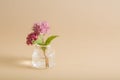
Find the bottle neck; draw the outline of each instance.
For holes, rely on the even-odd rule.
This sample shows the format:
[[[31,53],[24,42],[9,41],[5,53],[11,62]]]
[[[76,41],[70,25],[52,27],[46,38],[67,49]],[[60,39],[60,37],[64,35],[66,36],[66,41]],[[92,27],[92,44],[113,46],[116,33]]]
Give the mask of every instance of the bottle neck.
[[[50,48],[52,46],[50,45],[41,45],[35,44],[34,46],[37,48],[43,47]]]

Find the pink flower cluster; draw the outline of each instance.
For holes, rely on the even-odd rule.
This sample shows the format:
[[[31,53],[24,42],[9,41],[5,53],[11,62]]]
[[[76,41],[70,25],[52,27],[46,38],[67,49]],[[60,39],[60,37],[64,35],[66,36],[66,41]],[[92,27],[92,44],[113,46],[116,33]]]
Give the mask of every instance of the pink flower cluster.
[[[42,22],[38,23],[35,23],[33,27],[33,31],[37,34],[39,35],[40,34],[46,34],[48,32],[49,28],[49,26],[47,22]]]
[[[33,26],[33,32],[29,34],[28,35],[26,39],[27,39],[26,43],[29,45],[32,45],[35,40],[37,40],[38,36],[41,35],[45,35],[49,30],[49,26],[47,22],[38,22],[40,23],[35,23]]]

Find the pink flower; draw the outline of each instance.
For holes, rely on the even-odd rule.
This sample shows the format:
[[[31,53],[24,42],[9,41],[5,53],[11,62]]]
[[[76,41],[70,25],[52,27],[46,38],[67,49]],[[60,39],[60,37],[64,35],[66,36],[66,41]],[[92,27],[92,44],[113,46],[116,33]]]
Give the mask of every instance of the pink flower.
[[[37,40],[38,36],[36,33],[32,32],[33,33],[28,34],[27,38],[25,39],[27,39],[26,43],[29,45],[32,45],[33,43],[33,41]]]
[[[48,32],[49,28],[49,26],[47,22],[38,22],[40,23],[35,23],[33,27],[33,31],[38,35],[41,34],[46,34]]]

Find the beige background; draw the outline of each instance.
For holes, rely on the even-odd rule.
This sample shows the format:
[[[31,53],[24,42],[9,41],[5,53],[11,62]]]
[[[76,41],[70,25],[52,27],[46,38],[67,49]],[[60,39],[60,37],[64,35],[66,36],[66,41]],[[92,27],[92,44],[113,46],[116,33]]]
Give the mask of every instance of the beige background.
[[[0,80],[120,80],[120,0],[0,0]],[[60,37],[55,40],[52,44],[56,51],[56,64],[55,68],[51,69],[43,70],[38,70],[31,67],[31,58],[32,52],[34,47],[26,46],[25,41],[26,35],[31,32],[31,28],[34,22],[43,20],[48,21],[51,27],[51,33],[60,35]]]

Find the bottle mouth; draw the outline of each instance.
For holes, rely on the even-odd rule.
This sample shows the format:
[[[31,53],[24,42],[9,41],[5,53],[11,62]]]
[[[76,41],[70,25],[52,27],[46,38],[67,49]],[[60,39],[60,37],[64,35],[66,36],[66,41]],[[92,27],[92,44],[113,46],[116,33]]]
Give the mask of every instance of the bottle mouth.
[[[40,47],[51,47],[51,45],[40,45],[36,44],[33,46]]]

